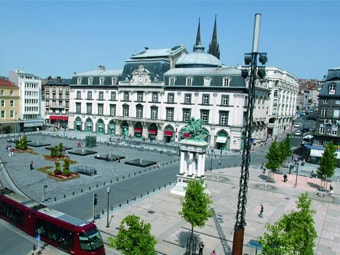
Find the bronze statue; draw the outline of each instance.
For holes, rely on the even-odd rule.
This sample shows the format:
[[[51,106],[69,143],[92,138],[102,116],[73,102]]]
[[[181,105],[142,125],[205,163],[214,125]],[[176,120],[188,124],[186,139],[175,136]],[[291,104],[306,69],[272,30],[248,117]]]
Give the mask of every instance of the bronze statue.
[[[186,134],[190,134],[190,137],[186,138],[187,139],[200,139],[204,140],[208,135],[208,132],[202,128],[203,121],[204,120],[200,119],[195,120],[194,117],[191,117],[189,121],[189,124],[185,126],[182,130],[183,133]]]

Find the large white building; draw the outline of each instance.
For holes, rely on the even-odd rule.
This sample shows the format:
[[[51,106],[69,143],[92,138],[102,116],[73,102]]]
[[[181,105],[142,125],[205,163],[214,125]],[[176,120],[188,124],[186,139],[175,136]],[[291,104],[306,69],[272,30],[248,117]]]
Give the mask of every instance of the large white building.
[[[44,125],[44,121],[42,118],[42,111],[44,110],[42,104],[42,97],[41,86],[42,82],[40,78],[33,74],[28,73],[22,70],[15,71],[10,71],[8,79],[17,86],[19,87],[19,94],[21,100],[19,113],[18,119],[22,124],[22,131],[27,131],[39,129]]]
[[[200,27],[199,25],[193,52],[189,53],[185,47],[181,45],[166,49],[145,49],[134,54],[125,64],[122,70],[106,70],[104,66],[99,66],[98,70],[75,74],[70,82],[69,128],[80,132],[103,133],[127,139],[148,139],[168,143],[177,142],[187,135],[182,132],[183,127],[187,125],[191,117],[203,120],[203,126],[209,135],[207,139],[210,148],[225,150],[241,150],[243,146],[243,138],[247,105],[249,80],[242,77],[240,67],[233,67],[222,65],[219,59],[219,50],[216,38],[216,24],[215,24],[212,42],[209,49],[210,54],[206,53],[200,39]],[[255,90],[255,102],[253,116],[253,122],[252,139],[254,143],[265,142],[268,137],[285,132],[292,126],[292,120],[295,114],[298,91],[298,84],[296,78],[289,73],[278,68],[268,67],[266,71],[267,75],[265,79],[256,79]]]

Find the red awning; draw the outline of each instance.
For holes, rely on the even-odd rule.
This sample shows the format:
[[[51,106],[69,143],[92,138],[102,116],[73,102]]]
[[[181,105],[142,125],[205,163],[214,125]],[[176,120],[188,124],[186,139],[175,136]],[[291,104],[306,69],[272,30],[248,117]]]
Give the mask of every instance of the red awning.
[[[55,116],[52,115],[48,118],[51,120],[57,120],[68,121],[68,116],[54,115]]]
[[[172,136],[173,135],[173,131],[171,130],[165,130],[164,132],[164,136]]]
[[[191,136],[190,133],[187,133],[182,135],[184,136],[182,137],[187,138]]]
[[[157,130],[149,130],[149,134],[157,134]]]
[[[134,128],[134,132],[137,133],[141,133],[142,132],[142,128]]]

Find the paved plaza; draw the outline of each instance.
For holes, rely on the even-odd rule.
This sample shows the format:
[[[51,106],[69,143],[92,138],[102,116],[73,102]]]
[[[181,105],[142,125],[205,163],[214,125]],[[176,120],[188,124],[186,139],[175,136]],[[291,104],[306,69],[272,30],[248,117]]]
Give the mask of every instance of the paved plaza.
[[[312,207],[316,212],[314,219],[318,235],[315,255],[331,255],[340,254],[340,185],[339,181],[333,181],[334,195],[318,194],[317,190],[321,180],[307,176],[288,175],[288,182],[284,183],[282,175],[277,174],[272,176],[273,182],[267,182],[268,176],[257,166],[251,166],[250,171],[247,198],[247,212],[244,244],[256,239],[265,232],[264,227],[266,223],[272,224],[284,214],[296,209],[295,205],[297,199],[301,193],[308,192],[312,202]],[[124,217],[131,214],[137,215],[152,226],[151,231],[156,237],[158,241],[156,248],[159,254],[180,255],[184,254],[186,241],[190,233],[191,226],[182,219],[178,214],[181,209],[181,198],[170,193],[172,186],[169,186],[141,199],[120,208],[116,208],[110,212],[113,217],[109,227],[106,227],[106,214],[96,221],[96,225],[102,231],[105,241],[108,236],[117,234],[117,228]],[[239,186],[240,167],[233,167],[206,172],[206,184],[212,198],[215,217],[209,219],[204,228],[194,228],[195,234],[199,241],[203,241],[205,245],[203,254],[209,254],[214,248],[218,255],[231,253]],[[47,181],[50,189],[55,191],[59,189],[66,193],[72,191],[67,182],[60,183],[47,179],[37,171],[30,171],[28,166],[30,158],[34,157],[35,167],[46,164],[38,155],[30,155],[25,153],[9,157],[3,148],[0,155],[18,186],[37,200],[41,199],[41,191],[36,191],[36,187]],[[100,182],[114,175],[118,176],[129,171],[134,172],[133,167],[123,164],[121,169],[112,171],[112,163],[107,170],[107,162],[100,160],[95,160],[93,156],[82,157],[81,163],[90,165],[94,163],[103,170],[96,181]],[[157,151],[149,151],[132,149],[136,158],[141,157],[146,158],[150,155],[160,160],[161,164],[178,159],[178,156]],[[58,141],[63,142],[65,146],[75,146],[80,137],[76,137],[71,140],[60,137],[53,138],[49,135],[34,135],[39,141],[54,144]],[[93,149],[103,153],[114,146],[105,144],[109,137],[104,135],[96,138],[100,143]],[[53,247],[47,246],[41,254],[65,254]],[[300,169],[305,172],[316,171],[317,165],[307,164]],[[82,176],[77,181],[76,185],[84,185],[90,179]],[[131,153],[131,148],[118,147],[119,153]],[[255,254],[255,250],[246,246],[243,253]],[[262,203],[264,207],[264,215],[262,219],[258,215]],[[106,246],[107,254],[121,254]],[[69,133],[70,137],[74,137],[75,133]],[[1,144],[6,145],[2,137]]]

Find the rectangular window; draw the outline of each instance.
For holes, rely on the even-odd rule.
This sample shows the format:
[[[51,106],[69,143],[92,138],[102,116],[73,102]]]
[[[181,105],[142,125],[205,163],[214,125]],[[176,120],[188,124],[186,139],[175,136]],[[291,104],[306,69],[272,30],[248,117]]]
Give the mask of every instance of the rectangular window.
[[[87,94],[87,100],[92,100],[92,91],[88,91]]]
[[[93,78],[91,77],[92,78],[88,78],[88,85],[93,85]]]
[[[1,119],[5,118],[5,112],[6,111],[2,110],[0,112],[0,118],[3,118]]]
[[[331,85],[330,83],[328,87],[329,89],[329,94],[335,94],[336,83],[335,85],[335,83],[331,83]]]
[[[13,96],[14,94],[13,90],[10,90],[10,96]]]
[[[112,104],[110,104],[110,116],[116,116],[116,105]]]
[[[323,99],[323,104],[328,104],[328,100],[327,99]]]
[[[129,101],[129,92],[124,92],[124,99],[122,100],[126,101]]]
[[[321,111],[321,117],[326,117],[327,111],[327,109],[326,108],[322,108]]]
[[[229,95],[222,95],[221,100],[221,105],[226,106],[230,105],[229,104]]]
[[[111,81],[111,85],[116,85],[116,78],[112,78]]]
[[[174,93],[168,93],[168,95],[167,99],[168,103],[174,103]]]
[[[3,107],[5,106],[5,100],[0,100],[0,104],[2,108]]]
[[[340,105],[340,100],[336,100],[335,103],[335,104]]]
[[[88,103],[86,104],[87,106],[87,113],[88,115],[92,115],[92,103]]]
[[[116,100],[116,92],[112,91],[111,94],[111,100],[114,101]]]
[[[77,85],[81,85],[81,79],[82,81],[81,77],[78,77],[77,80]]]
[[[173,86],[174,85],[175,85],[176,78],[172,77],[169,79],[169,85]]]
[[[193,81],[192,77],[188,77],[187,79],[186,77],[186,85],[188,86],[192,86],[192,81]]]
[[[325,128],[323,124],[321,124],[319,128],[319,134],[325,134]]]
[[[337,136],[338,130],[338,129],[337,125],[332,125],[331,130],[331,135]]]
[[[340,115],[340,110],[334,110],[333,114],[333,118],[339,119]]]
[[[154,103],[158,102],[158,93],[157,92],[153,92],[152,95],[152,102],[156,102]]]
[[[274,93],[274,97],[277,97],[278,95],[278,90],[274,90],[274,91],[273,95]]]
[[[151,119],[158,119],[158,108],[156,107],[152,107],[151,110]]]
[[[76,103],[76,113],[79,114],[81,113],[81,103]]]
[[[98,115],[103,115],[103,113],[104,105],[102,104],[98,104]]]
[[[166,120],[171,121],[175,120],[174,119],[174,108],[166,108]]]
[[[129,117],[129,106],[128,105],[124,105],[123,108],[123,117]]]
[[[203,124],[208,124],[209,122],[209,111],[207,110],[201,110],[200,115],[201,120],[202,118]]]
[[[100,100],[104,100],[104,92],[103,91],[99,91],[98,98]]]
[[[141,106],[137,106],[136,109],[136,118],[141,119],[143,118],[143,107]]]
[[[227,126],[228,124],[228,120],[229,112],[224,111],[220,111],[219,114],[220,115],[219,118],[219,124],[223,126]]]
[[[223,86],[225,87],[229,87],[229,85],[230,79],[228,78],[223,78]]]
[[[184,103],[185,104],[191,104],[191,94],[185,94]]]
[[[99,80],[99,85],[104,85],[105,78],[104,77],[100,77]]]
[[[3,96],[4,94],[4,90],[0,90],[0,96]]]
[[[76,99],[81,99],[81,91],[77,91]]]
[[[14,118],[14,110],[10,110],[10,118]]]
[[[183,122],[189,122],[191,114],[191,110],[189,109],[183,109]]]
[[[137,102],[143,102],[143,92],[138,91],[137,94]]]
[[[202,104],[205,105],[209,105],[210,102],[209,101],[210,97],[209,99],[209,94],[203,94],[202,97]]]

